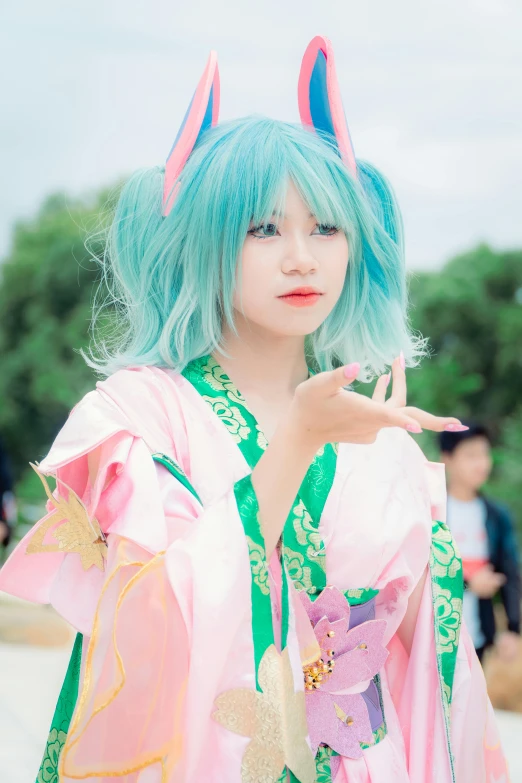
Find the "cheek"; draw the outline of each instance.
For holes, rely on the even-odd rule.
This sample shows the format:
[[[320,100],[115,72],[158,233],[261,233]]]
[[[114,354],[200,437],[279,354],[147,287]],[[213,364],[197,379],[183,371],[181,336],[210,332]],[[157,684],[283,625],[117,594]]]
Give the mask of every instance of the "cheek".
[[[321,260],[324,271],[328,277],[328,281],[331,289],[336,290],[339,294],[342,289],[346,275],[349,259],[349,249],[347,240],[344,233],[335,237],[335,239],[325,242],[321,254]]]
[[[241,297],[243,304],[243,308],[246,313],[262,300],[264,292],[268,290],[271,278],[269,258],[264,258],[260,248],[256,247],[253,240],[247,240],[244,245],[240,262],[241,274],[241,280],[239,284],[239,264],[236,279],[236,285],[233,300],[233,304],[236,309],[241,310]]]
[[[478,461],[477,472],[482,476],[487,476],[490,472],[492,467],[491,462],[488,458],[482,458]]]

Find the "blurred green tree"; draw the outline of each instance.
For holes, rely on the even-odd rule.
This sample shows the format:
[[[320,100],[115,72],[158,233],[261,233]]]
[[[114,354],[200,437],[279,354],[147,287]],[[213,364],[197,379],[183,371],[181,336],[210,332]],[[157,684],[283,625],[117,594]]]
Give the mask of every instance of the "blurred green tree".
[[[113,201],[105,191],[97,199],[72,201],[62,196],[49,197],[34,220],[21,222],[15,227],[11,253],[0,268],[0,428],[20,483],[18,491],[25,500],[42,499],[37,477],[27,467],[28,461],[41,460],[72,407],[95,383],[96,378],[77,351],[88,346],[93,296],[101,274],[96,260],[104,253],[104,231],[112,214]],[[494,495],[511,505],[522,529],[522,494],[519,490],[522,454],[522,251],[497,252],[483,245],[450,261],[439,271],[411,275],[412,326],[429,339],[432,353],[419,369],[408,371],[409,402],[437,413],[477,417],[490,427],[495,438],[496,471],[490,485]],[[437,459],[436,440],[425,434],[420,443],[430,457]],[[109,312],[103,329],[113,329]]]
[[[422,363],[420,369],[408,372],[409,403],[442,414],[471,417],[484,423],[491,431],[494,438],[495,470],[488,489],[495,497],[508,503],[514,512],[522,535],[522,495],[520,491],[522,467],[522,251],[496,252],[485,244],[452,260],[440,271],[411,275],[412,325],[429,339],[432,355]],[[429,455],[436,458],[437,451],[434,440],[424,435],[422,444]]]
[[[514,412],[519,404],[522,379],[522,252],[496,252],[482,244],[476,249],[451,261],[439,272],[411,275],[412,325],[429,338],[433,358],[422,363],[421,372],[409,372],[409,387],[412,404],[426,405],[435,411],[450,411],[456,415],[473,414],[486,420],[498,435],[501,429],[503,419]]]
[[[103,230],[111,209],[107,205],[107,192],[92,201],[72,201],[62,196],[49,197],[33,220],[20,222],[15,226],[11,252],[0,267],[0,429],[18,479],[26,469],[28,462],[41,459],[73,406],[95,383],[94,375],[77,351],[88,344],[92,301],[100,270],[94,258],[104,252]],[[85,238],[90,235],[89,250],[85,247]]]

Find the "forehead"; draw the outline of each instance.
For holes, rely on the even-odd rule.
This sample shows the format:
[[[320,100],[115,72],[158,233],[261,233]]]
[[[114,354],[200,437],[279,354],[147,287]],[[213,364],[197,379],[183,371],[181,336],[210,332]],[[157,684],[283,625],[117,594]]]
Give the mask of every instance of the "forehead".
[[[477,435],[461,441],[454,450],[453,455],[461,457],[482,455],[490,452],[490,444],[487,438],[482,435]]]
[[[284,190],[282,206],[281,212],[276,212],[275,214],[285,220],[291,219],[296,217],[309,219],[314,217],[308,205],[303,198],[297,187],[290,178],[286,183]]]

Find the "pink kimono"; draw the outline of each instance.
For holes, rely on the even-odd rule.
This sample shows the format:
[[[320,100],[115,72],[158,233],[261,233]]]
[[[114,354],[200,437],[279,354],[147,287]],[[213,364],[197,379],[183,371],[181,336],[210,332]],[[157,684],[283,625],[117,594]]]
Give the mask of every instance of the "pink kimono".
[[[308,501],[297,497],[280,550],[267,566],[259,538],[245,442],[261,453],[267,443],[240,393],[211,357],[203,357],[184,375],[154,367],[135,367],[115,373],[77,404],[38,471],[59,480],[47,514],[19,544],[0,574],[0,588],[26,599],[51,605],[83,635],[77,700],[73,699],[69,724],[53,730],[48,766],[59,765],[60,783],[76,781],[136,783],[260,783],[290,780],[306,783],[508,783],[507,772],[482,671],[461,618],[461,564],[443,519],[445,499],[443,466],[427,462],[410,435],[399,429],[382,430],[374,445],[329,444],[318,456]],[[410,656],[396,636],[410,595],[428,568]],[[323,507],[314,504],[324,485]],[[314,575],[322,573],[325,579],[319,589]]]

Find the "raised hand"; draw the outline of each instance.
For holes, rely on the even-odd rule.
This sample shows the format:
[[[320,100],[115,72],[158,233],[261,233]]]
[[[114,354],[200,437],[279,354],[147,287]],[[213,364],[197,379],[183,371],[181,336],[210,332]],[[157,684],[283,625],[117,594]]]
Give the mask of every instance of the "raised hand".
[[[469,429],[454,417],[440,417],[415,407],[407,406],[407,390],[404,360],[401,355],[393,363],[391,373],[381,376],[377,381],[372,399],[377,402],[393,408],[401,412],[417,422],[424,429],[439,432],[445,430],[456,432]],[[391,378],[392,382],[392,389],[390,397],[386,400],[386,393]]]
[[[463,426],[458,419],[451,417],[438,417],[416,408],[406,406],[406,385],[403,361],[401,357],[393,363],[393,389],[391,397],[386,401],[387,376],[380,377],[372,400],[344,387],[354,381],[361,367],[356,363],[338,368],[332,371],[319,373],[300,384],[296,389],[290,413],[294,425],[304,439],[318,448],[328,442],[373,443],[383,427],[400,427],[414,433],[422,432],[422,427],[437,431],[450,427],[455,431]]]

